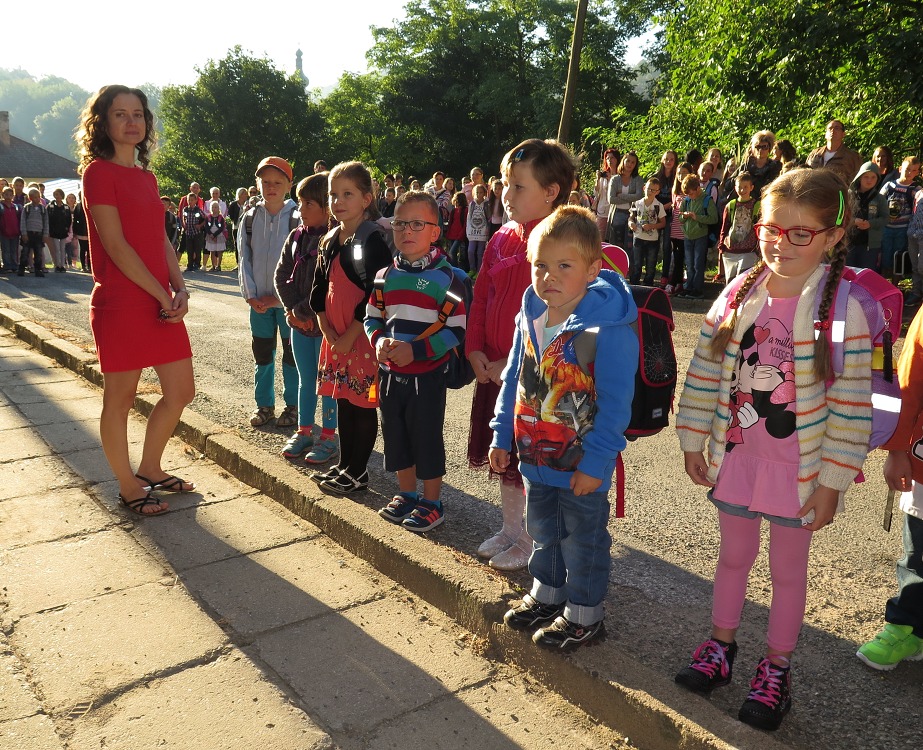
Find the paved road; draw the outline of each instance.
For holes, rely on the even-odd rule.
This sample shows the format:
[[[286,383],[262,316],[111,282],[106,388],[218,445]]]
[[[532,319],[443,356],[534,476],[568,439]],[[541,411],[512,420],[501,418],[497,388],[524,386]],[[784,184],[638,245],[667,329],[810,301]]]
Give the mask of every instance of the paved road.
[[[880,629],[884,601],[894,591],[893,564],[900,547],[899,533],[884,534],[880,525],[884,486],[880,478],[882,455],[873,453],[866,466],[870,481],[853,489],[847,497],[848,514],[815,537],[806,621],[795,663],[795,710],[778,737],[787,744],[807,748],[840,748],[843,735],[854,739],[856,748],[913,747],[918,735],[923,664],[904,665],[886,678],[870,672],[853,657],[855,648]],[[674,432],[670,431],[635,443],[626,450],[628,518],[612,522],[614,563],[607,609],[613,646],[626,648],[653,670],[671,676],[708,631],[711,578],[718,539],[714,511],[685,476]],[[193,293],[189,327],[193,341],[199,393],[193,408],[221,424],[240,427],[240,435],[275,451],[285,440],[280,431],[258,432],[242,425],[251,403],[249,336],[245,306],[237,294],[234,274],[193,274],[187,281]],[[451,395],[446,431],[450,467],[447,479],[447,523],[433,538],[468,555],[499,521],[498,492],[481,474],[466,469],[464,458],[470,393],[463,391]],[[86,298],[91,281],[85,276],[71,274],[10,280],[7,305],[87,341]],[[734,689],[715,695],[712,704],[734,717],[748,676],[761,651],[770,599],[766,553],[762,553],[755,567],[740,635],[741,651]],[[681,302],[677,306],[676,349],[681,371],[689,361],[705,303]],[[393,480],[375,469],[371,485],[386,497],[394,490]],[[914,718],[896,725],[862,719],[867,712]],[[372,493],[359,501],[373,506],[383,500]],[[527,577],[519,574],[512,582],[527,585]]]

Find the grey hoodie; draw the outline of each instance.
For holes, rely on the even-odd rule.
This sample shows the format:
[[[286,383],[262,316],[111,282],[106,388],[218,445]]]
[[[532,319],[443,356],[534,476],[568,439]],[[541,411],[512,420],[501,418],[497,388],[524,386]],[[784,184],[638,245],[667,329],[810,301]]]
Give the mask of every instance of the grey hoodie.
[[[249,237],[245,227],[245,214],[241,216],[237,239],[239,255],[239,281],[241,293],[245,300],[271,295],[276,296],[275,285],[275,272],[286,240],[292,228],[291,214],[297,210],[297,204],[289,198],[284,203],[280,211],[275,215],[271,215],[262,203],[249,210],[253,214],[252,233]]]

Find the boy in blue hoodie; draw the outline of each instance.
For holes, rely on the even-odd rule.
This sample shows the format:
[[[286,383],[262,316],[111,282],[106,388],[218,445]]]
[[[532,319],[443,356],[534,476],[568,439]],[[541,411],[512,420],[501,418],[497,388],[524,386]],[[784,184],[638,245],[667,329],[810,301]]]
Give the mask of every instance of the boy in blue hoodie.
[[[537,645],[555,649],[570,650],[604,636],[604,600],[609,580],[611,537],[607,528],[610,508],[607,496],[618,455],[627,443],[623,434],[630,420],[636,366],[625,366],[638,361],[638,339],[631,327],[638,313],[630,291],[620,275],[601,268],[601,242],[596,222],[589,210],[564,205],[535,227],[528,241],[527,256],[532,266],[532,285],[526,290],[493,421],[494,438],[489,456],[494,471],[505,471],[514,438],[526,491],[526,527],[534,541],[528,568],[535,579],[530,594],[504,615],[505,624],[518,630],[539,626],[532,638]],[[584,353],[595,348],[594,362]]]

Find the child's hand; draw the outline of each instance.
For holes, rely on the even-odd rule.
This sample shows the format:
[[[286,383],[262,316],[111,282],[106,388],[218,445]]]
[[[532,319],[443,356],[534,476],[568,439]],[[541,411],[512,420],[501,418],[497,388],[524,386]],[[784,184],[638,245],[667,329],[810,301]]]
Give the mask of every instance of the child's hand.
[[[573,474],[570,481],[570,488],[575,496],[580,496],[589,494],[596,491],[602,485],[602,480],[591,476],[584,473],[577,469]]]
[[[385,363],[389,361],[391,348],[393,340],[389,338],[383,337],[376,342],[375,348],[377,361],[381,363]]]
[[[911,462],[909,454],[904,451],[890,451],[884,465],[884,477],[888,485],[889,489],[901,492],[911,491],[912,475]]]
[[[501,380],[502,373],[507,363],[505,359],[501,359],[489,363],[487,368],[489,379],[498,385],[502,385],[502,378]]]
[[[500,473],[504,473],[509,465],[509,451],[503,449],[490,447],[488,456],[490,465],[493,471]]]
[[[807,530],[816,531],[833,522],[839,495],[838,490],[819,485],[806,502],[796,517],[803,518],[814,510],[814,521],[804,526]]]
[[[707,473],[708,469],[704,454],[700,452],[689,451],[684,453],[685,471],[696,484],[707,487],[712,487],[715,485],[707,479]]]
[[[487,383],[490,379],[487,368],[489,362],[485,354],[479,351],[469,353],[468,358],[478,382],[483,383]]]
[[[414,356],[412,346],[410,342],[403,341],[399,341],[395,339],[390,339],[390,349],[388,355],[388,359],[394,364],[400,367],[406,366],[414,361]]]
[[[265,312],[265,308],[260,298],[251,298],[247,300],[247,301],[251,308],[258,313],[262,313]]]

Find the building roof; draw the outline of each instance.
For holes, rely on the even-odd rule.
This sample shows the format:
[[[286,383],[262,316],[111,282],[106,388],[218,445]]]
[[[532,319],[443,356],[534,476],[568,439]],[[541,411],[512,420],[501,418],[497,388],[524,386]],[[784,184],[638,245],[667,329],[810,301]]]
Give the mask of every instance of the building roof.
[[[0,139],[0,176],[10,179],[19,175],[28,181],[47,181],[57,178],[77,179],[77,163],[9,134],[9,145],[5,145]]]

